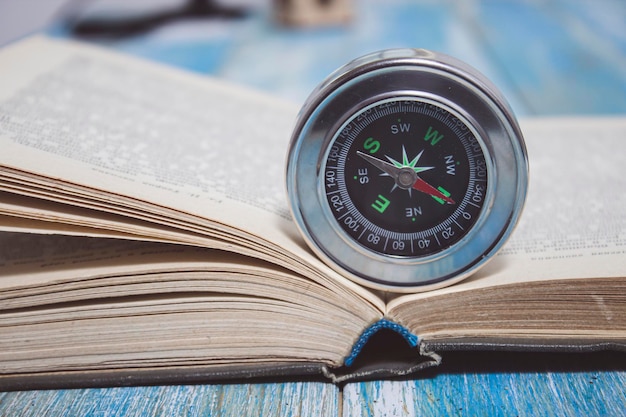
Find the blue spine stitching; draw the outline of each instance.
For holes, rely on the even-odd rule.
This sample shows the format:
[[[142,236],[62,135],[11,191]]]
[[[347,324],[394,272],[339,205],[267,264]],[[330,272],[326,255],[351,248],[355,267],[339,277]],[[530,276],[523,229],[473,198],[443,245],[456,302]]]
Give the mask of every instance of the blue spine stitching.
[[[404,327],[394,322],[383,318],[369,326],[361,335],[360,337],[354,345],[350,354],[345,360],[344,362],[346,366],[351,366],[369,339],[377,332],[382,329],[390,329],[401,335],[411,347],[416,347],[418,344],[419,338],[415,335],[411,333]]]

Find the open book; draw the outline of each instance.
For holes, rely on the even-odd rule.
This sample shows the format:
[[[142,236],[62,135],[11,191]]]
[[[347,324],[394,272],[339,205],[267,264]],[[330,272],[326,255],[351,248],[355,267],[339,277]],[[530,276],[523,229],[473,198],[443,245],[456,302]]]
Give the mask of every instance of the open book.
[[[475,276],[456,285],[425,293],[395,296],[362,289],[320,262],[304,245],[288,213],[284,185],[285,154],[298,107],[240,87],[68,41],[36,37],[5,47],[0,53],[0,387],[19,387],[205,380],[262,375],[323,374],[336,382],[352,377],[407,373],[440,362],[440,351],[470,348],[546,349],[625,349],[626,333],[626,118],[528,120],[521,122],[529,152],[531,179],[528,201],[520,225],[503,251]],[[383,330],[397,333],[414,352],[414,361],[397,367],[381,364],[367,370],[351,368],[369,338]]]

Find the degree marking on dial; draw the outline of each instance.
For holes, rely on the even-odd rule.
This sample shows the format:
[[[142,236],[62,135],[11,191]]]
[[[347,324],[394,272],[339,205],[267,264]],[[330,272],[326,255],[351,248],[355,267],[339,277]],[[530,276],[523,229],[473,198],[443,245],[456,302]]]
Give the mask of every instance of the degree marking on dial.
[[[341,220],[351,212],[348,211],[346,212],[339,217],[338,216],[337,220]]]

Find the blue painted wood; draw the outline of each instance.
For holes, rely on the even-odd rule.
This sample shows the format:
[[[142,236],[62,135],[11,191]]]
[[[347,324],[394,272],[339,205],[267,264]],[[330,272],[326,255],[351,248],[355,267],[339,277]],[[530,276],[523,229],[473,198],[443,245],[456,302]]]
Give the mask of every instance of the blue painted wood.
[[[336,417],[339,409],[339,389],[333,385],[320,383],[284,383],[274,384],[213,385],[146,387],[134,387],[99,389],[6,392],[0,394],[0,416],[5,417],[50,417],[73,416],[96,417],[153,417],[160,416],[167,417],[182,416],[189,417],[230,416],[235,417],[260,416]]]
[[[626,372],[596,372],[562,373],[547,372],[543,373],[469,373],[440,375],[430,379],[421,379],[413,381],[378,381],[346,385],[344,390],[343,417],[441,416],[624,416],[626,412]]]
[[[548,3],[528,1],[505,2],[492,0],[477,3],[475,24],[481,34],[484,47],[490,52],[492,61],[498,63],[531,114],[556,114],[623,113],[626,109],[626,57],[621,49],[621,44],[626,40],[625,31],[618,27],[612,36],[598,36],[597,29],[603,22],[589,20],[586,16],[587,8],[574,9],[561,2]],[[626,5],[618,7],[612,0],[588,3],[588,8],[610,7],[621,17],[622,28],[626,26]]]
[[[589,114],[626,113],[626,2],[619,0],[596,0],[592,2],[560,0],[538,2],[534,0],[487,0],[467,2],[432,2],[363,0],[355,2],[355,18],[348,26],[310,30],[297,30],[282,28],[272,24],[271,12],[255,9],[248,18],[231,22],[213,21],[195,22],[192,30],[182,30],[180,25],[165,26],[145,35],[128,39],[102,41],[105,45],[145,57],[252,86],[300,102],[329,73],[351,59],[376,50],[398,47],[421,47],[451,54],[476,67],[498,86],[519,115]],[[67,32],[57,28],[53,32],[67,37]]]

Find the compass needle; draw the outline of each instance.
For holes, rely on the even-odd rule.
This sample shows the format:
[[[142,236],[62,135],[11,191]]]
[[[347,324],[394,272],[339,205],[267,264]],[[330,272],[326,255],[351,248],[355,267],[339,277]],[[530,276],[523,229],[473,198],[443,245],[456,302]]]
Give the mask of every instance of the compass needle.
[[[394,179],[399,175],[400,169],[394,165],[367,154],[360,151],[358,151],[355,153],[377,168],[384,172],[383,173],[388,175],[394,178]]]
[[[418,177],[414,184],[412,185],[412,189],[414,189],[438,198],[450,204],[456,204],[453,200],[434,187],[429,184],[422,179]]]

